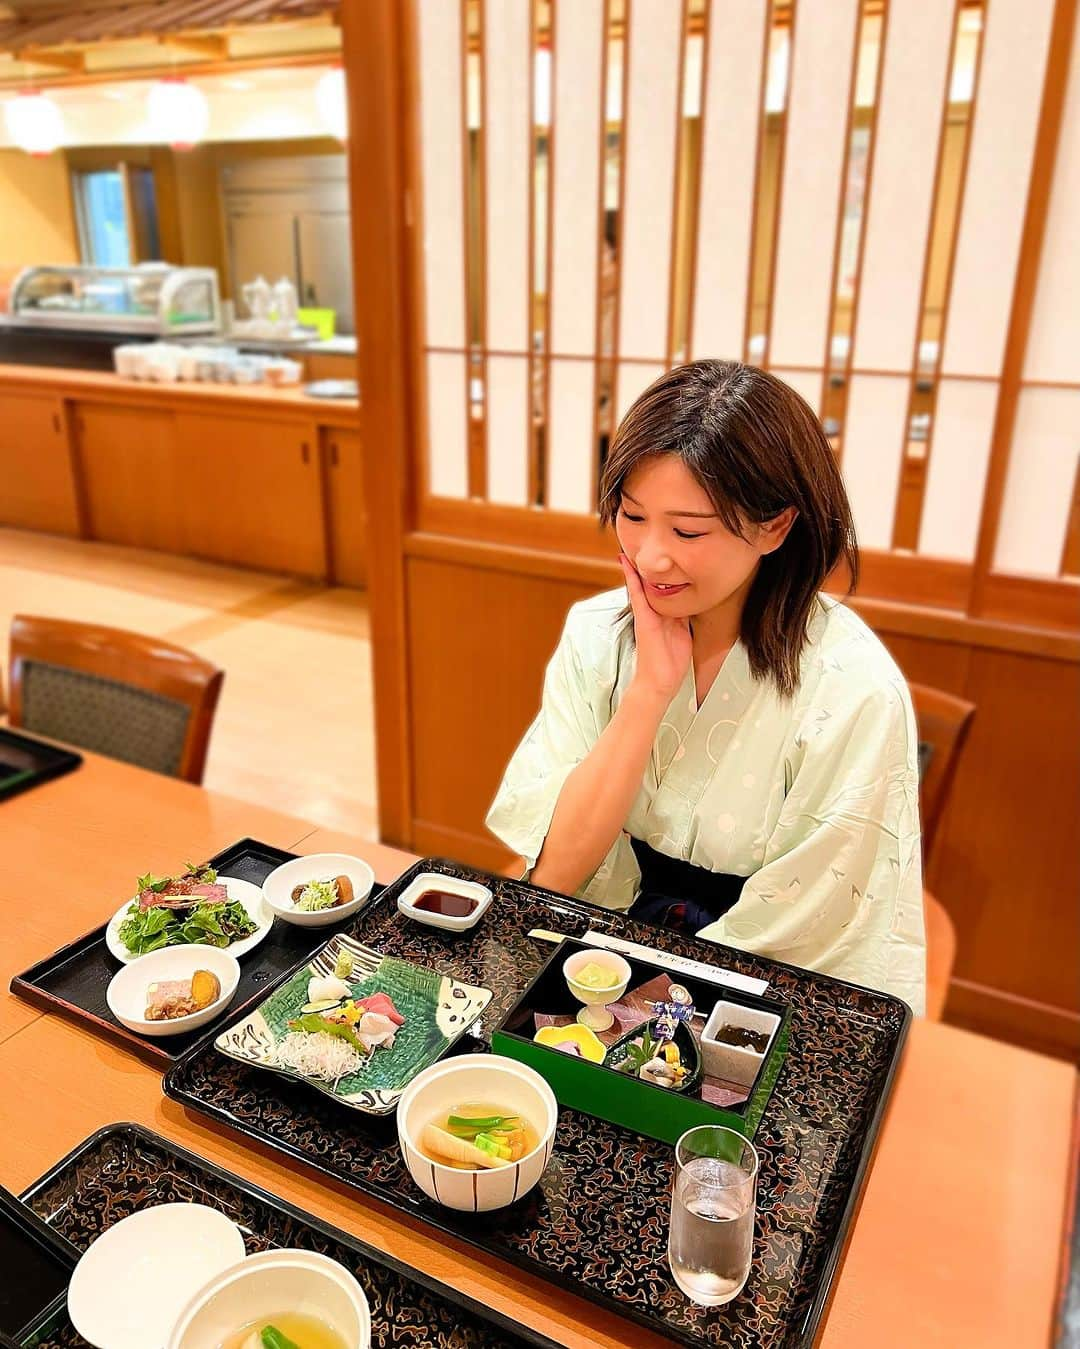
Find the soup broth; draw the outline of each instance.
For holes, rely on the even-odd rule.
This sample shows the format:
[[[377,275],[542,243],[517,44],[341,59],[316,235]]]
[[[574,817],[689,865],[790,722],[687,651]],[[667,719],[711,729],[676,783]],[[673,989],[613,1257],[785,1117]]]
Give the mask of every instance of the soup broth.
[[[268,1317],[262,1317],[249,1323],[220,1344],[220,1349],[263,1349],[267,1342],[263,1337],[262,1331],[272,1328],[278,1331],[283,1343],[292,1342],[299,1349],[352,1349],[341,1336],[321,1319],[305,1314],[284,1312]]]
[[[420,1152],[430,1161],[457,1169],[472,1171],[513,1163],[530,1154],[539,1144],[539,1136],[534,1126],[523,1116],[514,1114],[509,1106],[485,1102],[468,1101],[436,1115],[421,1133],[418,1142]],[[466,1145],[460,1150],[473,1156],[471,1149],[479,1148],[488,1154],[488,1159],[481,1161],[453,1155],[455,1150],[454,1139]],[[491,1151],[492,1143],[498,1151]]]

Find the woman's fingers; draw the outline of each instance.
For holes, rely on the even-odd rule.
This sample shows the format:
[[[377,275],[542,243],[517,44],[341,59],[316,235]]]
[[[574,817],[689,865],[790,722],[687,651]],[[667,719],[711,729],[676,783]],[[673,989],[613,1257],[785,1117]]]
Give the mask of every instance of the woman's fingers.
[[[626,576],[626,586],[627,594],[630,598],[630,606],[634,614],[634,626],[638,629],[655,615],[655,611],[649,602],[649,597],[644,592],[644,586],[635,566],[625,553],[619,553],[619,560],[623,568],[623,576]]]

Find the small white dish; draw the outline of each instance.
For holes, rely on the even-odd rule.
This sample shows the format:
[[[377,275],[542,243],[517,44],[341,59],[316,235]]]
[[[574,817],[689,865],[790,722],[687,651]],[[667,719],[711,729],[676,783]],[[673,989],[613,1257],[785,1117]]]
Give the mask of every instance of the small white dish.
[[[779,1015],[721,1000],[713,1008],[701,1033],[700,1045],[705,1075],[751,1088],[767,1054],[780,1021]],[[736,1026],[768,1035],[769,1041],[764,1051],[758,1052],[748,1047],[734,1046],[717,1039],[717,1034],[724,1026]]]
[[[264,881],[262,891],[266,903],[275,915],[296,926],[321,927],[334,924],[357,912],[367,903],[375,878],[372,868],[363,859],[347,854],[321,853],[297,858],[283,864],[270,873]],[[347,876],[353,887],[354,897],[349,903],[311,912],[297,910],[292,897],[293,888],[317,880],[328,880],[340,875]]]
[[[93,1242],[78,1262],[68,1288],[68,1312],[75,1330],[96,1349],[158,1349],[166,1344],[176,1320],[192,1295],[210,1279],[244,1259],[244,1239],[238,1227],[220,1212],[205,1205],[174,1203],[141,1210],[113,1225]]]
[[[615,1020],[613,1014],[606,1010],[608,1005],[617,1001],[625,994],[632,972],[629,963],[617,953],[600,948],[590,948],[572,953],[563,963],[563,975],[573,996],[584,1005],[577,1014],[577,1021],[596,1032],[609,1029]],[[599,989],[578,982],[575,976],[590,963],[611,971],[618,981],[606,988]]]
[[[107,988],[106,999],[110,1010],[120,1023],[136,1033],[152,1037],[167,1037],[196,1029],[211,1021],[228,1007],[235,995],[240,975],[238,960],[228,951],[204,945],[181,945],[159,949],[125,965],[114,975]],[[185,1016],[164,1020],[146,1020],[147,986],[156,982],[191,978],[198,969],[205,969],[217,976],[220,986],[220,996],[205,1008]]]
[[[547,1081],[531,1067],[500,1055],[476,1053],[438,1062],[416,1076],[401,1096],[397,1110],[398,1139],[402,1154],[414,1182],[431,1198],[448,1208],[469,1212],[491,1211],[513,1203],[536,1185],[550,1161],[558,1120],[558,1103]],[[517,1111],[538,1131],[538,1146],[524,1157],[504,1167],[470,1172],[431,1160],[419,1150],[418,1140],[423,1128],[458,1105],[470,1099]]]
[[[287,1311],[319,1317],[353,1349],[371,1349],[371,1319],[367,1298],[358,1282],[345,1267],[325,1255],[304,1250],[282,1249],[259,1253],[222,1272],[195,1292],[183,1308],[168,1338],[166,1349],[214,1349],[254,1320],[268,1319]]]
[[[489,888],[477,882],[459,879],[445,874],[428,872],[418,875],[399,896],[397,903],[399,912],[410,919],[431,926],[457,932],[468,930],[478,922],[492,902],[493,894]],[[423,893],[434,890],[475,900],[476,904],[470,913],[460,916],[452,916],[417,908],[415,902]]]
[[[219,876],[218,881],[226,887],[228,897],[241,903],[257,926],[255,932],[240,941],[232,943],[226,950],[237,958],[255,948],[267,935],[274,921],[274,914],[264,903],[261,890],[251,883],[238,878]],[[133,902],[137,903],[138,895],[120,907],[107,924],[105,937],[107,948],[114,957],[125,964],[144,958],[130,952],[120,939],[119,930]]]

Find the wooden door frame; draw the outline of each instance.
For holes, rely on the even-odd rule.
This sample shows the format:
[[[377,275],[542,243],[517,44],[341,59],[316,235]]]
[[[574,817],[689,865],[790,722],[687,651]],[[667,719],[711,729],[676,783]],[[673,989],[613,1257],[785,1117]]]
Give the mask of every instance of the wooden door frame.
[[[416,397],[409,334],[413,302],[409,261],[414,224],[407,195],[406,155],[415,131],[416,98],[415,73],[407,56],[407,28],[410,7],[397,0],[343,0],[340,9],[349,117],[348,157],[356,322],[361,400],[360,416],[369,530],[369,580],[380,838],[406,849],[411,846],[413,812],[404,541],[411,510],[410,447],[418,429],[415,424]]]

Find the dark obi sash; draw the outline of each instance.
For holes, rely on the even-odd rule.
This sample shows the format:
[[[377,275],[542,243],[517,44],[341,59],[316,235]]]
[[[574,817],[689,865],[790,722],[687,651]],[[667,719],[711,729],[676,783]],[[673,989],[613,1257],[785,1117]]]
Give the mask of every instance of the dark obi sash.
[[[638,839],[631,837],[630,841],[641,872],[641,887],[637,898],[629,911],[629,917],[680,931],[694,933],[723,916],[738,900],[746,878],[726,873],[715,873],[681,859],[664,855]]]

